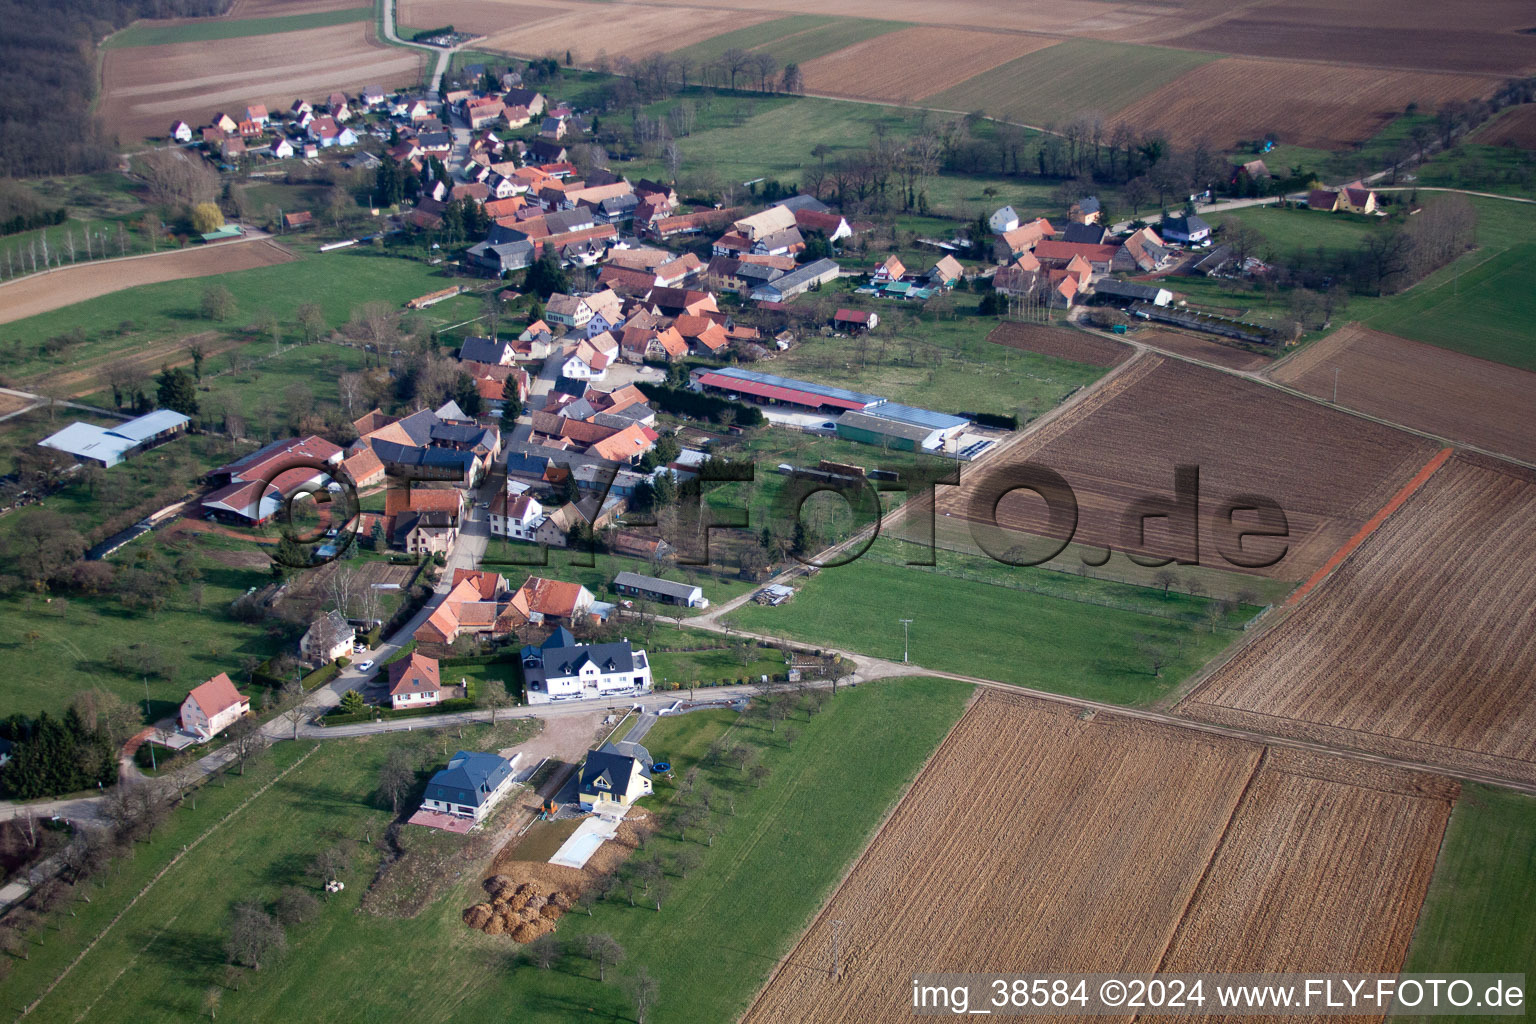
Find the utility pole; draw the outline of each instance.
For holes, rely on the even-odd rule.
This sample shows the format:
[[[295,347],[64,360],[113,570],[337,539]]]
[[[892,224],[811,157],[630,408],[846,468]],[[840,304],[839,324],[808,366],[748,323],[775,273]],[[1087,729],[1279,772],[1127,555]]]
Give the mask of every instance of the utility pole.
[[[833,945],[833,952],[830,977],[834,979],[838,978],[840,973],[840,934],[844,921],[835,919],[831,922],[834,928]]]
[[[1337,366],[1335,368],[1335,379],[1333,397],[1333,404],[1338,405],[1338,391],[1339,377],[1341,368]]]
[[[145,710],[146,718],[149,717],[150,702],[149,693],[147,685],[147,677],[141,677],[144,684],[146,696],[145,701]],[[151,752],[152,766],[152,771],[157,772],[157,764],[152,740],[146,740],[149,746]]]
[[[904,618],[899,620],[903,624],[904,642],[903,664],[908,664],[909,638],[909,627],[913,620],[908,618]]]

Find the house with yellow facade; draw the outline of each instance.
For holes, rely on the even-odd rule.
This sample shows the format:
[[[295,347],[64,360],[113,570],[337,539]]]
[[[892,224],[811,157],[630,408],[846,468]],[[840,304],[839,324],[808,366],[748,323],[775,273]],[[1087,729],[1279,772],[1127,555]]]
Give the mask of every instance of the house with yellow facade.
[[[579,802],[582,810],[621,815],[637,800],[653,792],[650,770],[639,759],[621,753],[612,747],[606,745],[601,749],[590,751],[581,772],[579,783]]]

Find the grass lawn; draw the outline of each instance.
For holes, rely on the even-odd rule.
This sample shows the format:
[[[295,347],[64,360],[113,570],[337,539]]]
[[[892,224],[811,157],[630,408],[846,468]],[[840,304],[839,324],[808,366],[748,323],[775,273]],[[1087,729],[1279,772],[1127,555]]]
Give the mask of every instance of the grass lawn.
[[[973,314],[977,299],[972,293],[954,292],[940,302],[951,304],[952,313],[916,313],[898,301],[875,299],[834,290],[827,302],[878,311],[882,323],[873,333],[859,338],[804,335],[800,346],[772,361],[771,372],[785,376],[835,381],[840,386],[881,395],[894,401],[950,413],[981,412],[1018,415],[1022,423],[1061,403],[1069,394],[1103,376],[1105,368],[1085,365],[985,342],[985,338],[998,321]]]
[[[778,18],[720,34],[674,52],[673,56],[690,59],[698,63],[705,63],[717,59],[728,49],[736,48],[747,50],[763,48],[777,56],[773,44],[787,37],[823,29],[842,19],[829,16],[798,14]]]
[[[264,558],[259,563],[247,553],[259,551],[252,545],[225,545],[222,538],[192,541],[169,549],[156,533],[134,541],[111,557],[116,564],[133,564],[145,556],[171,560],[187,555],[189,570],[158,612],[125,610],[112,596],[53,598],[23,593],[0,599],[0,653],[29,668],[10,673],[0,685],[0,716],[14,712],[62,711],[76,692],[100,686],[142,706],[147,691],[155,718],[173,713],[189,688],[224,670],[241,681],[240,658],[247,654],[264,660],[285,645],[281,637],[269,636],[260,626],[238,622],[227,613],[228,605],[250,588],[271,582]]]
[[[320,304],[332,326],[346,322],[354,308],[378,299],[399,307],[408,299],[446,286],[447,276],[424,263],[364,250],[345,250],[268,267],[130,288],[0,327],[0,339],[43,339],[80,327],[88,340],[52,358],[39,355],[35,347],[17,345],[10,371],[18,380],[91,361],[131,353],[135,345],[212,330],[233,331],[253,321],[261,311],[269,311],[293,331],[295,310],[307,301]],[[237,314],[224,324],[204,320],[199,311],[203,291],[217,284],[228,288],[236,298]],[[134,327],[127,335],[119,334],[118,327],[129,320]]]
[[[1331,255],[1343,251],[1357,251],[1364,238],[1380,225],[1380,219],[1343,213],[1327,213],[1292,207],[1266,207],[1246,207],[1212,216],[1218,221],[1230,217],[1242,222],[1262,235],[1270,251],[1261,252],[1261,258],[1270,258],[1289,263],[1297,258],[1310,258],[1320,249]]]
[[[372,6],[261,18],[228,20],[224,19],[200,19],[187,24],[169,26],[140,22],[110,36],[101,44],[106,48],[131,47],[207,41],[256,36],[326,27],[373,19],[375,12]]]
[[[1403,972],[1510,972],[1536,978],[1536,902],[1530,898],[1536,882],[1536,797],[1468,782],[1454,810]]]
[[[1531,330],[1532,317],[1536,314],[1536,243],[1527,243],[1501,252],[1479,251],[1469,256],[1412,289],[1383,303],[1379,311],[1363,317],[1370,327],[1528,370],[1536,370],[1536,339]]]
[[[488,744],[482,729],[466,729],[464,737],[411,734],[329,742],[186,857],[135,905],[40,1008],[42,1019],[180,1021],[204,1012],[211,990],[229,1020],[277,1020],[301,1004],[313,1020],[390,1021],[398,1018],[400,996],[408,991],[417,1017],[428,1022],[491,1018],[516,1005],[520,1022],[563,1022],[590,1007],[598,1020],[632,1020],[632,1008],[619,982],[643,963],[660,984],[654,1022],[728,1021],[739,1013],[959,714],[970,688],[917,678],[846,690],[808,721],[802,711],[792,724],[801,734],[792,749],[764,723],[741,721],[731,713],[700,713],[662,721],[645,742],[684,770],[722,733],[757,749],[772,773],[759,789],[733,766],[705,766],[700,783],[734,799],[735,815],[718,810],[713,845],[689,837],[703,864],[684,879],[673,876],[662,912],[610,899],[592,915],[568,914],[553,934],[568,942],[590,932],[609,932],[629,951],[625,963],[601,985],[584,959],[569,956],[550,972],[521,964],[512,941],[468,930],[459,920],[462,908],[482,898],[478,865],[467,865],[446,894],[409,921],[355,912],[380,855],[363,845],[343,876],[348,888],[324,906],[317,920],[291,928],[288,951],[258,972],[241,971],[239,989],[226,987],[222,944],[231,907],[242,900],[271,901],[283,885],[301,884],[304,867],[322,845],[379,837],[390,815],[371,805],[379,768],[389,748],[403,744],[416,756],[420,780],[441,762],[441,740],[479,750]],[[247,780],[208,790],[197,812],[184,812],[70,919],[13,972],[4,1002],[19,1010],[171,854],[281,762],[290,762],[310,746],[284,743]],[[668,831],[649,843],[646,853],[670,860],[683,845]],[[663,778],[651,809],[669,802],[673,786]],[[381,984],[372,964],[393,963],[391,983]]]
[[[891,106],[815,98],[751,93],[706,92],[695,88],[646,108],[649,115],[665,117],[667,110],[684,100],[695,103],[697,116],[694,132],[676,141],[683,160],[678,177],[686,195],[691,183],[703,188],[767,177],[786,182],[799,182],[804,168],[822,159],[811,151],[824,146],[828,163],[866,148],[879,130],[899,139],[917,132],[924,123],[932,127],[934,114]],[[1022,212],[1058,213],[1050,198],[1055,184],[988,174],[989,168],[977,168],[974,174],[940,174],[929,178],[923,187],[933,211],[971,220],[984,204],[990,209],[1009,202]],[[625,173],[632,179],[666,173],[660,157],[625,163]]]
[[[732,643],[731,637],[657,624],[647,636],[643,631],[636,642],[646,645],[657,690],[667,689],[666,684],[712,683],[723,680],[733,682],[742,678],[782,675],[786,669],[782,655],[774,649],[754,647],[749,650],[750,660],[744,665]],[[660,651],[662,647],[698,648],[684,651]],[[636,639],[632,630],[630,639]]]
[[[1058,585],[1090,584],[1104,591],[1069,600],[864,557],[848,565],[826,569],[803,585],[797,595],[779,608],[747,604],[727,617],[731,624],[745,630],[777,635],[812,644],[827,644],[899,662],[903,655],[901,618],[910,618],[910,658],[919,665],[1129,706],[1149,704],[1228,645],[1236,634],[1089,602],[1125,585],[1061,575]],[[1149,659],[1141,650],[1144,638],[1166,657],[1160,678],[1153,675]],[[871,552],[901,556],[879,543]],[[1140,588],[1130,588],[1138,601],[1146,596]],[[1041,570],[1017,569],[1025,578]],[[1201,599],[1177,598],[1200,607]]]
[[[1007,62],[921,101],[925,106],[969,112],[979,110],[995,117],[1037,125],[1061,122],[1086,112],[1112,113],[1192,69],[1218,58],[1213,54],[1159,47],[1147,47],[1083,39],[1070,39]],[[1074,84],[1069,90],[1061,87],[1067,80]]]

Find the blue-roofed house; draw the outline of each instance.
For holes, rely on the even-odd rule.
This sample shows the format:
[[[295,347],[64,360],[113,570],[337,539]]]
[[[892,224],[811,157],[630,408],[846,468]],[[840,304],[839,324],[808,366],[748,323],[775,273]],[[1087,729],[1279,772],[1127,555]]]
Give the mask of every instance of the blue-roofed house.
[[[481,821],[512,786],[513,764],[497,754],[459,751],[449,761],[447,767],[435,773],[426,788],[422,809]]]

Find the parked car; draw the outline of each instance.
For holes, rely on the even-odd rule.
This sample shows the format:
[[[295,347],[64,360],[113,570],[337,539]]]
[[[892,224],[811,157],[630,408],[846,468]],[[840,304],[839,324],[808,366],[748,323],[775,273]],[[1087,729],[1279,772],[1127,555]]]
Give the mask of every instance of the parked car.
[[[359,663],[356,667],[360,673],[366,673],[372,670],[374,666],[374,661],[370,659]]]

